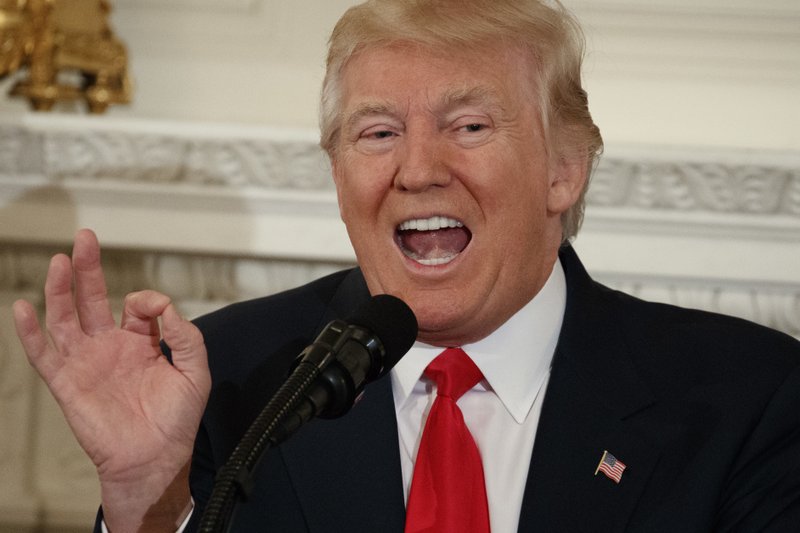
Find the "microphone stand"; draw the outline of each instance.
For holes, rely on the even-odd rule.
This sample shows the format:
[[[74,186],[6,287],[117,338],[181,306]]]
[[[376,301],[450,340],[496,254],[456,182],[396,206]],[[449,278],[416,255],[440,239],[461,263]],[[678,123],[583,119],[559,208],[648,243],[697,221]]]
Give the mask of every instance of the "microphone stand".
[[[271,436],[278,426],[303,402],[304,394],[322,371],[312,364],[301,362],[293,374],[272,398],[248,429],[224,466],[219,469],[215,479],[214,487],[199,526],[200,533],[224,533],[229,531],[230,520],[237,495],[246,501],[249,496],[253,485],[251,474],[261,456],[271,447],[279,442]]]
[[[350,328],[343,321],[335,321],[328,325],[312,345],[300,356],[298,364],[285,383],[280,387],[248,429],[224,466],[218,470],[213,489],[200,523],[198,531],[202,533],[225,533],[229,531],[237,495],[243,500],[247,500],[253,488],[252,473],[260,458],[269,448],[278,444],[287,438],[304,423],[323,411],[327,415],[333,417],[343,415],[354,403],[358,388],[346,364],[337,360],[336,355],[344,342],[360,336],[358,331]],[[342,336],[342,330],[351,329],[350,336]],[[369,347],[383,351],[382,346],[373,345]]]
[[[374,297],[351,318],[353,325],[338,319],[328,324],[313,342],[299,355],[297,366],[250,426],[224,466],[219,469],[210,498],[200,522],[199,531],[203,533],[225,533],[229,530],[237,495],[244,500],[248,499],[253,489],[252,473],[265,451],[285,440],[306,422],[316,416],[336,418],[348,412],[367,383],[380,377],[390,370],[411,346],[417,335],[417,322],[410,308],[398,298],[388,295],[379,295]],[[380,338],[389,342],[385,346]]]

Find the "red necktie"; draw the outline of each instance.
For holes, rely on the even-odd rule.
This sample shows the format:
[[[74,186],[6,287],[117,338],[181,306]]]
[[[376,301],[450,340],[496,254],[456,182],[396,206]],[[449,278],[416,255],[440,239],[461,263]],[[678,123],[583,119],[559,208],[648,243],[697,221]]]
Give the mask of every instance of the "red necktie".
[[[428,365],[424,374],[437,383],[437,396],[431,408],[422,436],[417,456],[407,507],[405,533],[486,533],[490,532],[488,507],[482,464],[478,449],[464,421],[462,413],[456,403],[460,397],[482,379],[482,373],[461,348],[448,348]]]

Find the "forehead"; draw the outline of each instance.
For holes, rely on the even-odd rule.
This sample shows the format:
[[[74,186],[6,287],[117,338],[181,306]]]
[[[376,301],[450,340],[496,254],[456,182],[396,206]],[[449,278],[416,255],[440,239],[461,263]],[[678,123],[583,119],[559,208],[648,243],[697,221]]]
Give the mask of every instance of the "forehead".
[[[533,101],[533,80],[531,63],[524,52],[513,47],[489,46],[465,50],[451,49],[434,49],[402,42],[359,51],[347,63],[341,76],[341,108],[345,116],[352,114],[356,109],[377,111],[384,107],[421,104],[437,108],[463,104],[485,104],[501,107]]]

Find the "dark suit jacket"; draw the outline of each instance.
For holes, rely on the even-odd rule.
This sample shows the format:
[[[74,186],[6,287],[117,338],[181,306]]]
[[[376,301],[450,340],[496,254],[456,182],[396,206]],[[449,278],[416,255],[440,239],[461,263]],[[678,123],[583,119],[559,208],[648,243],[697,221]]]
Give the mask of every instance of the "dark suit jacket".
[[[660,304],[647,303],[593,282],[570,247],[560,253],[567,280],[567,306],[530,464],[519,526],[519,532],[613,532],[800,531],[800,344],[792,338],[742,320]],[[361,401],[342,419],[312,421],[282,446],[268,453],[258,469],[254,497],[238,507],[233,532],[403,532],[405,514],[396,423],[389,379],[369,384]],[[195,527],[210,492],[215,469],[224,463],[248,425],[283,380],[292,361],[330,319],[349,316],[369,294],[358,269],[339,273],[285,293],[231,306],[197,320],[208,344],[214,387],[197,441],[191,480],[197,506],[190,530]],[[594,473],[605,449],[628,465],[619,484]]]

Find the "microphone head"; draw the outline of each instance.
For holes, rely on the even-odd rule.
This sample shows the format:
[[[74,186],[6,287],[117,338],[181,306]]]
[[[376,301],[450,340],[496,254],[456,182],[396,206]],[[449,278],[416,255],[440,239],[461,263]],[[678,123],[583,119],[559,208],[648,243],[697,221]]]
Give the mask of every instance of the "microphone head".
[[[361,326],[371,331],[380,341],[384,347],[385,353],[383,360],[381,375],[387,373],[407,352],[416,340],[418,330],[418,326],[416,318],[409,306],[399,298],[386,294],[381,294],[373,297],[356,311],[347,321],[351,324]]]

